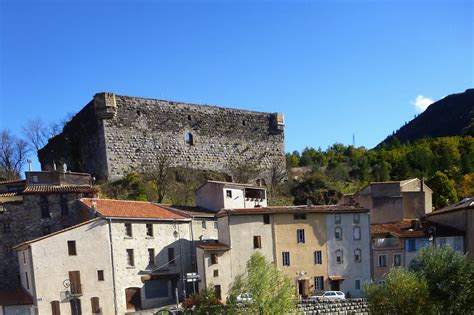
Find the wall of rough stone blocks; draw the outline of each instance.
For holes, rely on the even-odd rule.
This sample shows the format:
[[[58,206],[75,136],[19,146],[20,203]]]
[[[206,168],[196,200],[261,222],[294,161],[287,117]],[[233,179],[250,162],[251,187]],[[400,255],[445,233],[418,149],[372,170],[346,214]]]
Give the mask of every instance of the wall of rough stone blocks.
[[[2,204],[8,212],[0,214],[0,289],[10,288],[14,288],[19,286],[18,274],[19,275],[17,252],[11,248],[25,241],[37,238],[43,236],[47,231],[54,232],[75,224],[80,223],[80,218],[72,205],[72,201],[80,198],[82,194],[64,194],[69,206],[69,215],[65,216],[61,216],[61,209],[60,194],[47,194],[50,214],[50,218],[44,219],[41,217],[40,194],[27,194],[23,195],[23,201],[15,202],[9,202]],[[9,223],[9,230],[5,230],[3,224]]]
[[[347,299],[349,300],[333,301],[321,301],[313,303],[307,303],[299,304],[298,308],[303,314],[308,315],[324,314],[325,315],[369,315],[370,313],[369,306],[366,299]]]
[[[92,101],[65,127],[64,132],[53,139],[39,152],[39,159],[43,169],[51,169],[53,161],[68,161],[72,171],[88,172],[100,179],[109,179],[118,178],[133,170],[146,170],[156,166],[157,158],[165,156],[171,165],[195,169],[212,170],[231,174],[236,165],[245,164],[258,167],[261,171],[258,177],[266,178],[273,164],[285,169],[283,119],[281,114],[256,112],[212,106],[182,103],[152,99],[116,95],[109,93],[96,94]],[[191,133],[193,144],[185,143],[185,133]]]

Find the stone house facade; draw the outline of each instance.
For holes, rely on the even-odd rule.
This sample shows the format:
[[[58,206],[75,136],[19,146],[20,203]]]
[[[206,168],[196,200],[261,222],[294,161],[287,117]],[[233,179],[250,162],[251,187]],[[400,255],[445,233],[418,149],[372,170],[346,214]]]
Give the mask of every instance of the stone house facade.
[[[71,170],[90,173],[98,179],[118,179],[133,170],[144,171],[154,168],[158,162],[166,160],[169,165],[202,170],[211,170],[232,175],[235,169],[248,167],[259,170],[257,177],[266,178],[274,165],[284,170],[285,166],[284,137],[284,122],[282,113],[266,113],[219,107],[118,95],[111,93],[98,93],[87,105],[68,122],[61,133],[50,140],[46,146],[37,152],[43,170],[52,170],[57,165],[67,164]]]
[[[15,253],[12,249],[17,244],[40,237],[73,225],[82,221],[77,211],[72,205],[73,201],[84,196],[92,196],[93,192],[90,175],[78,173],[50,171],[52,172],[26,172],[26,180],[0,183],[0,289],[13,288],[20,286],[18,260]]]

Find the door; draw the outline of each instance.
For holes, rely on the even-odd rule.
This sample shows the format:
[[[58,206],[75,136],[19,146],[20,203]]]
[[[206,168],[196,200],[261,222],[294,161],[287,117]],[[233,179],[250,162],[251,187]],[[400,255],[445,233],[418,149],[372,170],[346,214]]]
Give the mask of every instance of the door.
[[[72,299],[71,301],[70,299],[71,314],[74,315],[80,315],[82,314],[81,307],[81,300],[79,299]]]
[[[331,280],[331,291],[340,291],[340,280]]]
[[[298,280],[298,294],[305,298],[309,296],[309,280]]]
[[[140,310],[141,308],[141,304],[140,289],[138,288],[128,288],[126,289],[125,290],[127,311],[133,311]]]

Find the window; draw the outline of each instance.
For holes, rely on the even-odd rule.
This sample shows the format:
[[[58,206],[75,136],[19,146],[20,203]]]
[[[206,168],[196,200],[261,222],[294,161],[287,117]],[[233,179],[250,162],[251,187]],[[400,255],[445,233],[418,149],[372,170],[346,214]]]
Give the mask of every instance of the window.
[[[255,236],[254,235],[253,240],[254,249],[261,248],[262,248],[261,241],[261,236]]]
[[[104,270],[99,270],[97,271],[98,281],[104,281]]]
[[[4,234],[11,233],[11,227],[10,222],[4,222],[3,225],[3,232]]]
[[[148,237],[152,237],[154,236],[153,225],[154,224],[146,224],[146,236]]]
[[[218,221],[214,221],[214,229],[218,229]]]
[[[407,241],[408,246],[408,250],[409,252],[413,252],[416,251],[416,240],[412,239],[411,239]]]
[[[263,216],[263,220],[264,224],[270,224],[270,215],[268,214],[264,214]]]
[[[60,306],[59,301],[52,301],[51,304],[51,314],[54,315],[60,315]]]
[[[355,249],[354,252],[354,262],[358,263],[361,262],[361,250],[359,249]]]
[[[361,290],[361,281],[360,279],[356,279],[355,282],[355,290]]]
[[[30,289],[29,285],[29,281],[28,274],[29,273],[25,272],[25,278],[26,284],[28,291]]]
[[[317,264],[322,264],[322,252],[320,251],[315,251],[314,254],[314,263]]]
[[[207,229],[207,222],[205,221],[201,221],[202,229]]]
[[[305,238],[304,229],[298,229],[297,232],[297,243],[305,243]]]
[[[215,295],[219,300],[222,299],[221,292],[221,287],[220,285],[216,285],[214,286],[215,294]]]
[[[22,253],[23,259],[23,263],[26,264],[26,255],[24,250]]]
[[[385,285],[385,280],[378,280],[378,284],[381,285]]]
[[[335,224],[340,224],[341,222],[341,215],[339,214],[335,214]]]
[[[152,266],[155,265],[155,250],[151,248],[149,248],[148,251],[148,256],[149,262],[148,260],[148,265]]]
[[[355,226],[354,228],[353,226],[353,236],[354,240],[359,240],[361,239],[361,235],[360,228],[359,226]]]
[[[188,133],[185,133],[185,143],[192,146],[193,144],[194,146],[193,136],[190,132],[186,132]]]
[[[318,277],[314,277],[314,282],[315,290],[320,290],[320,291],[324,290],[324,280],[323,276],[316,276]]]
[[[294,220],[305,220],[307,218],[305,213],[295,213],[294,216]]]
[[[360,214],[358,213],[354,214],[353,215],[353,223],[360,223]]]
[[[439,247],[443,247],[446,246],[446,239],[442,238],[440,238],[439,241]]]
[[[100,305],[99,301],[99,297],[92,297],[91,300],[91,306],[92,312],[93,314],[97,314],[101,313]]]
[[[219,275],[219,273],[217,269],[215,270],[213,270],[213,277],[218,277]]]
[[[82,314],[81,305],[81,300],[79,299],[74,299],[70,300],[71,315],[80,315]]]
[[[232,191],[230,190],[226,190],[226,197],[228,198],[232,198]]]
[[[216,253],[212,253],[210,256],[211,264],[214,265],[212,264],[217,264],[218,262],[218,257]]]
[[[131,267],[135,266],[134,261],[134,250],[132,249],[128,249],[126,250],[127,256],[127,264],[130,268]]]
[[[69,215],[69,207],[67,197],[66,195],[60,195],[60,202],[61,212],[61,216],[65,216]]]
[[[47,195],[42,195],[41,194],[40,199],[41,217],[44,218],[50,218],[49,204]]]
[[[76,246],[76,242],[74,241],[67,241],[68,249],[68,254],[69,256],[73,256],[77,255]]]
[[[334,231],[335,231],[335,240],[342,240],[342,229],[340,227],[336,227]]]
[[[393,265],[396,266],[401,266],[401,254],[394,254],[393,258],[394,262]]]
[[[290,253],[288,252],[282,252],[282,265],[285,266],[290,266]]]
[[[170,248],[172,247],[168,248],[168,260],[169,264],[175,264],[175,261],[174,248]]]
[[[126,223],[124,224],[125,230],[125,234],[127,237],[131,237],[133,236],[132,229],[132,224],[130,223]]]
[[[343,263],[343,251],[339,249],[337,250],[336,251],[336,263],[340,264]]]
[[[461,251],[463,250],[462,247],[462,239],[459,237],[458,237],[454,238],[454,240],[453,249],[457,251]]]
[[[387,255],[383,254],[384,255],[379,255],[378,259],[378,263],[379,267],[386,267],[387,265]]]

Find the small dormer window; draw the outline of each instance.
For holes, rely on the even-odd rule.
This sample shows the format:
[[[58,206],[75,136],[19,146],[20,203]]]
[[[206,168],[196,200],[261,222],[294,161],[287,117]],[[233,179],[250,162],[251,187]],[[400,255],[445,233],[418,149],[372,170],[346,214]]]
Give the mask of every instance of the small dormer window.
[[[188,133],[185,133],[185,143],[192,146],[193,144],[194,146],[193,136],[190,132],[186,132]]]
[[[228,198],[232,198],[232,191],[230,190],[226,190],[226,197]]]

